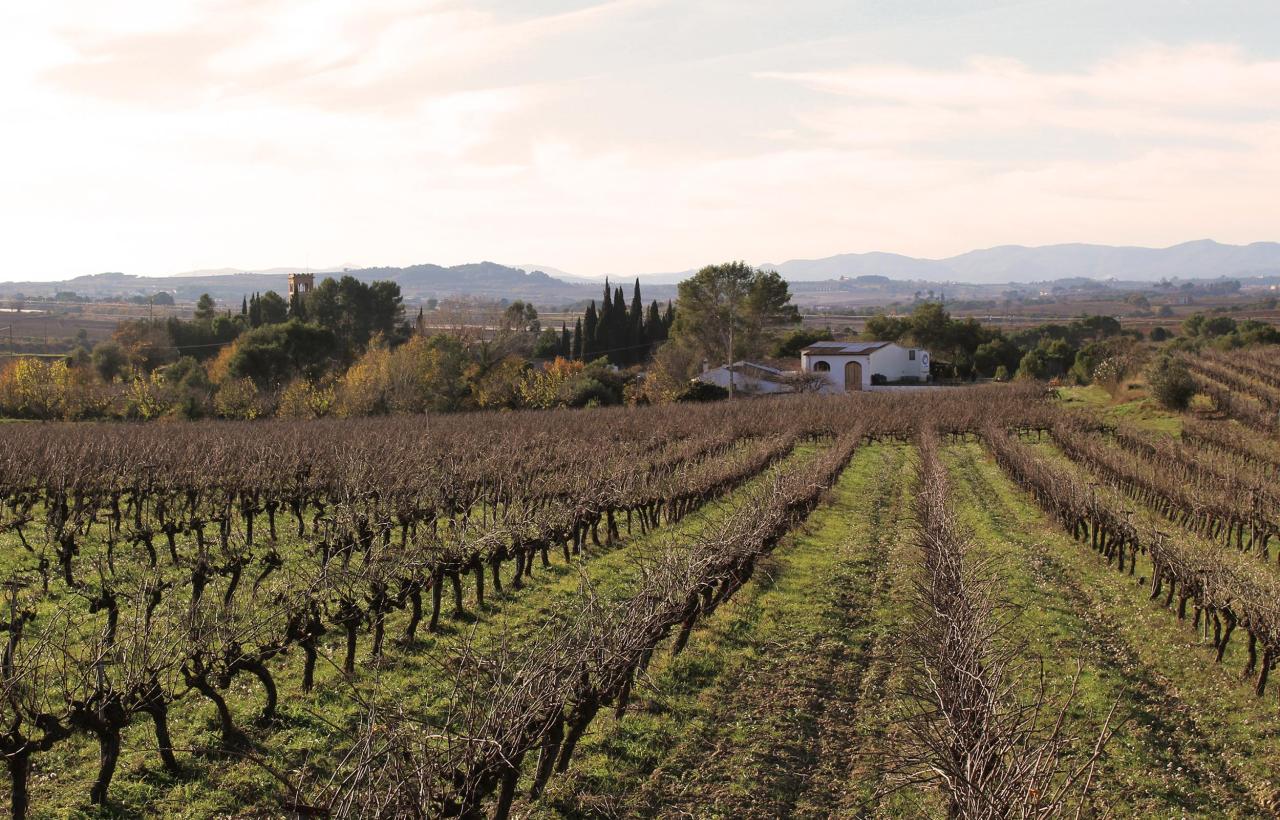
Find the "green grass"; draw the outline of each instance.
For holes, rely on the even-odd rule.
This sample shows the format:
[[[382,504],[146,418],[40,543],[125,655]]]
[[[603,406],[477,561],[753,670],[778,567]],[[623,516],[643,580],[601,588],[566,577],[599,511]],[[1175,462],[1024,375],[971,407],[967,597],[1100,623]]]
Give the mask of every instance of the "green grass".
[[[905,668],[896,654],[896,639],[914,614],[912,586],[921,565],[914,541],[915,453],[905,445],[863,446],[819,507],[757,570],[751,581],[697,629],[683,654],[660,652],[622,721],[603,711],[580,746],[569,774],[552,780],[545,801],[517,804],[517,816],[875,817],[938,816],[941,806],[932,788],[888,790],[883,759],[900,741]],[[1081,662],[1080,691],[1068,718],[1073,732],[1091,738],[1113,702],[1123,724],[1106,752],[1086,814],[1108,810],[1116,817],[1272,817],[1280,806],[1280,726],[1272,693],[1259,701],[1239,678],[1245,639],[1238,633],[1221,666],[1193,628],[1147,597],[1142,561],[1134,579],[1114,572],[1085,545],[1072,541],[1003,475],[978,443],[944,447],[958,520],[972,536],[974,558],[991,560],[1008,619],[1004,637],[1024,647],[1029,674],[1040,659],[1054,690],[1061,693]],[[488,650],[501,641],[531,642],[572,612],[584,585],[605,596],[626,595],[640,561],[673,539],[692,539],[732,515],[746,515],[757,479],[677,524],[590,552],[590,559],[537,567],[523,591],[489,595],[481,612],[467,583],[467,616],[454,620],[447,595],[439,634],[423,634],[412,650],[394,649],[379,668],[367,663],[368,635],[361,635],[359,682],[377,680],[407,705],[437,714],[450,693],[448,662],[465,644]],[[254,762],[179,753],[188,770],[178,778],[160,772],[148,723],[129,728],[109,808],[95,812],[85,806],[97,748],[83,736],[37,758],[32,799],[36,817],[172,816],[269,816],[282,797],[278,783]],[[312,762],[324,769],[359,714],[343,676],[322,661],[315,694],[299,693],[299,654],[271,662],[281,690],[282,727],[255,736],[267,764],[292,773]],[[1062,401],[1156,429],[1175,430],[1177,419],[1136,401],[1113,404],[1100,388],[1068,388]],[[175,741],[185,749],[216,746],[212,706],[191,695],[172,714]],[[261,701],[258,685],[242,677],[228,697],[243,727]],[[10,536],[0,551],[0,574],[26,562]],[[787,460],[795,464],[819,451],[806,444]],[[387,637],[398,635],[405,616],[395,613]],[[328,652],[339,655],[337,630],[329,634]],[[1062,459],[1050,445],[1039,446],[1048,457]]]
[[[574,612],[585,583],[600,595],[624,595],[640,561],[672,539],[691,539],[726,516],[738,513],[767,478],[759,475],[736,490],[685,517],[681,522],[644,534],[626,535],[625,518],[619,522],[624,537],[612,547],[586,547],[586,555],[566,564],[554,549],[550,568],[536,560],[534,576],[517,592],[510,584],[512,565],[502,567],[506,593],[498,596],[490,585],[483,611],[477,611],[471,578],[464,579],[466,616],[454,619],[451,593],[446,590],[439,633],[427,633],[424,619],[416,645],[406,649],[389,645],[402,631],[407,615],[396,611],[387,621],[388,652],[381,665],[369,663],[369,634],[361,632],[355,682],[366,689],[374,684],[401,703],[438,715],[449,701],[454,677],[450,665],[465,644],[481,651],[494,649],[500,641],[528,642]],[[256,808],[268,813],[283,800],[280,783],[258,763],[194,751],[218,748],[213,706],[193,692],[171,708],[171,730],[186,772],[177,778],[162,772],[150,723],[138,718],[126,732],[120,762],[110,791],[111,806],[95,811],[86,804],[97,764],[97,745],[81,734],[36,757],[31,787],[34,817],[161,815],[171,817],[237,816]],[[326,771],[346,739],[342,729],[356,725],[362,714],[339,667],[343,651],[340,630],[330,625],[316,676],[316,690],[308,696],[300,692],[302,652],[293,652],[268,663],[279,687],[281,725],[269,731],[257,731],[250,724],[263,699],[260,685],[249,676],[239,676],[225,694],[239,725],[259,744],[255,754],[276,770],[295,774],[310,765]],[[0,571],[8,573],[30,564],[33,557],[18,546],[16,536],[0,537]],[[821,446],[805,443],[781,463],[794,465],[815,455]],[[296,549],[290,521],[282,520],[279,527],[284,549]],[[52,610],[65,604],[66,592],[46,599],[41,606]],[[88,556],[99,546],[89,538],[82,547]],[[157,544],[165,563],[162,538]]]
[[[1224,665],[1214,665],[1212,654],[1191,628],[1148,597],[1139,577],[1123,576],[1105,565],[1086,545],[1074,542],[1034,508],[1029,498],[1014,488],[976,444],[951,449],[948,455],[963,520],[972,527],[980,551],[997,558],[1003,587],[1017,616],[1009,623],[1010,634],[1026,643],[1031,653],[1043,657],[1051,678],[1062,684],[1078,658],[1083,664],[1080,695],[1072,719],[1079,732],[1088,734],[1118,697],[1123,725],[1108,748],[1098,781],[1094,806],[1110,808],[1117,816],[1269,816],[1280,780],[1280,744],[1273,705],[1256,700],[1238,678],[1238,667],[1230,652]]]
[[[679,657],[655,665],[651,680],[622,721],[602,719],[567,778],[552,785],[548,801],[534,810],[538,816],[689,815],[703,817],[860,815],[876,809],[873,753],[885,729],[885,702],[894,665],[887,658],[896,623],[901,618],[913,560],[908,530],[914,466],[901,446],[872,446],[860,450],[827,499],[798,532],[784,541],[748,585],[697,630],[689,646]],[[885,809],[886,815],[900,816],[908,796],[900,795]]]
[[[1181,433],[1181,417],[1163,409],[1145,395],[1130,398],[1123,394],[1117,401],[1102,387],[1096,385],[1063,387],[1057,390],[1063,406],[1085,409],[1113,422],[1129,424],[1155,432],[1160,432],[1176,437]]]

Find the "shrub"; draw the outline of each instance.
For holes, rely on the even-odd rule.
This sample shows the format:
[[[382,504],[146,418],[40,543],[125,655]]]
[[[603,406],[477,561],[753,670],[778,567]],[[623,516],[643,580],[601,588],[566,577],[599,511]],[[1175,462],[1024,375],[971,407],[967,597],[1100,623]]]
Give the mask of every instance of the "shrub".
[[[0,415],[16,417],[49,420],[58,419],[73,420],[104,417],[109,414],[112,403],[112,389],[98,380],[90,369],[70,367],[66,360],[45,361],[34,357],[22,357],[11,361],[0,370]]]
[[[773,356],[780,358],[799,358],[801,349],[819,341],[831,341],[834,337],[829,329],[814,330],[801,328],[789,332],[779,339],[772,352]]]
[[[1095,365],[1091,374],[1093,382],[1102,387],[1113,397],[1117,395],[1131,365],[1129,358],[1123,355],[1116,355],[1104,359]]]
[[[1036,348],[1029,351],[1024,355],[1019,365],[1016,378],[1023,380],[1036,379],[1042,379],[1047,375],[1048,365],[1043,354],[1040,349]]]
[[[226,380],[218,389],[214,398],[214,406],[219,416],[232,419],[250,420],[262,415],[262,403],[256,387],[252,380],[248,378]]]
[[[1186,408],[1197,391],[1196,383],[1182,362],[1170,356],[1162,356],[1149,365],[1146,376],[1152,395],[1160,405],[1168,409],[1181,410]]]
[[[569,407],[581,407],[606,406],[619,403],[619,398],[610,387],[593,378],[587,378],[576,382],[573,386],[573,390],[566,403]]]
[[[676,401],[695,402],[717,401],[728,398],[729,392],[726,388],[700,381],[692,381],[686,388],[677,395]]]
[[[168,388],[159,372],[154,372],[148,376],[137,375],[129,384],[125,399],[125,413],[128,418],[143,420],[150,420],[162,417],[171,411],[174,405],[172,391]]]
[[[316,383],[306,379],[297,379],[289,384],[281,394],[277,410],[277,416],[282,418],[305,419],[326,417],[333,412],[335,403],[335,391],[331,384]]]

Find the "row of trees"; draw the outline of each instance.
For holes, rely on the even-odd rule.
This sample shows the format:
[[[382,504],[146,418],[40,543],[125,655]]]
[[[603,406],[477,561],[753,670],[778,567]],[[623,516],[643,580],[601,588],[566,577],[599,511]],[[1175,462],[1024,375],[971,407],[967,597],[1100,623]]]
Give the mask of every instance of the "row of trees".
[[[984,325],[974,318],[955,319],[937,302],[926,302],[917,306],[910,316],[901,317],[878,314],[868,320],[863,334],[866,339],[905,342],[930,350],[942,375],[964,378],[982,377],[1002,379],[1017,377],[1040,379],[1069,378],[1088,384],[1100,362],[1128,351],[1140,334],[1123,330],[1118,320],[1105,316],[1089,316],[1063,323],[1049,323],[1007,334],[1000,328]]]
[[[611,289],[607,278],[600,306],[593,300],[575,326],[571,340],[567,338],[562,339],[559,354],[577,359],[591,359],[603,357],[615,365],[626,366],[647,362],[655,346],[667,340],[675,319],[675,309],[669,301],[664,312],[655,300],[651,302],[646,313],[642,300],[639,279],[635,281],[632,300],[628,309],[621,286]],[[567,328],[562,328],[562,333],[567,333]]]
[[[799,320],[784,281],[776,274],[733,263],[705,268],[680,286],[680,308],[652,301],[645,309],[638,279],[628,306],[622,289],[607,282],[600,305],[593,301],[572,328],[544,329],[533,304],[514,301],[484,329],[465,324],[430,335],[426,312],[419,311],[416,323],[405,322],[399,288],[392,282],[363,283],[351,277],[324,280],[308,295],[291,303],[272,291],[243,298],[238,313],[220,307],[206,295],[198,301],[193,319],[122,322],[111,340],[68,358],[64,364],[24,360],[0,372],[0,413],[37,418],[156,417],[168,415],[254,418],[269,415],[318,416],[669,401],[690,395],[690,379],[706,366],[767,352],[775,329]],[[657,365],[646,367],[656,349],[664,351]]]

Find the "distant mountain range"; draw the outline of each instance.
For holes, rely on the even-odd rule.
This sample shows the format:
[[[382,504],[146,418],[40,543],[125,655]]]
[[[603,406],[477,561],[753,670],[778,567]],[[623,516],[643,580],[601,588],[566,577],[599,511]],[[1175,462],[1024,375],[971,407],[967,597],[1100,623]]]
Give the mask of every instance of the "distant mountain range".
[[[468,296],[484,298],[532,300],[539,304],[568,304],[599,296],[600,284],[589,280],[564,281],[540,271],[528,272],[489,261],[448,267],[426,264],[401,268],[391,267],[353,268],[333,270],[313,270],[318,279],[350,275],[362,281],[389,280],[398,283],[405,298],[411,300]],[[238,304],[245,295],[272,290],[282,294],[286,293],[288,272],[302,272],[301,268],[278,268],[266,271],[243,271],[233,270],[199,271],[169,276],[146,277],[119,273],[102,273],[53,282],[20,282],[0,283],[0,295],[24,294],[29,297],[51,296],[60,291],[69,291],[93,298],[169,292],[179,301],[193,301],[205,292],[224,304]]]
[[[1166,278],[1194,279],[1280,275],[1280,242],[1261,242],[1240,246],[1201,240],[1160,249],[1081,244],[1066,244],[1037,247],[1007,246],[978,250],[942,259],[928,259],[881,252],[849,254],[763,265],[795,283],[817,283],[871,276],[928,285],[962,283],[985,285],[1055,281],[1065,279],[1114,279],[1130,282],[1151,282]],[[456,297],[524,299],[546,306],[569,305],[601,296],[601,278],[575,276],[550,267],[533,265],[507,266],[489,261],[448,267],[426,264],[403,267],[374,267],[313,270],[318,277],[351,275],[363,281],[386,279],[397,282],[407,300]],[[259,271],[228,269],[198,271],[170,276],[145,277],[119,273],[103,273],[54,282],[0,282],[0,297],[20,293],[34,298],[68,290],[89,297],[145,295],[167,290],[181,301],[192,301],[205,292],[224,303],[238,303],[244,295],[269,290],[285,293],[288,273],[300,268],[277,268]],[[640,275],[645,300],[673,298],[676,284],[692,271]],[[632,276],[620,276],[612,280],[628,289]],[[801,286],[796,293],[822,289]]]
[[[1162,249],[1082,244],[1067,244],[1033,247],[1011,245],[973,251],[942,259],[925,259],[887,253],[844,254],[820,259],[791,261],[761,266],[776,270],[789,281],[816,281],[878,274],[895,279],[984,284],[1040,282],[1065,278],[1120,279],[1128,281],[1156,281],[1163,278],[1203,278],[1252,276],[1280,274],[1280,242],[1260,242],[1243,246],[1222,244],[1211,240],[1197,240]]]

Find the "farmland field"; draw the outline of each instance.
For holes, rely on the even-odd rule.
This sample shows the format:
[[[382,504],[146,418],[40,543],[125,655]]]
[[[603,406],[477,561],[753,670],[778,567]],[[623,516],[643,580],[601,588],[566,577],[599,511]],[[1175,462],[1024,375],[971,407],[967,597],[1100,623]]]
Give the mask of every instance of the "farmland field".
[[[1174,416],[1145,405],[1116,409],[1094,394],[1055,395],[1031,384],[651,407],[297,422],[6,425],[0,428],[0,635],[0,747],[9,773],[4,810],[15,816],[724,817],[1274,816],[1280,809],[1280,682],[1268,680],[1280,653],[1280,449],[1275,429],[1280,373],[1273,354],[1205,355],[1192,366],[1200,390],[1218,401],[1215,414]]]

